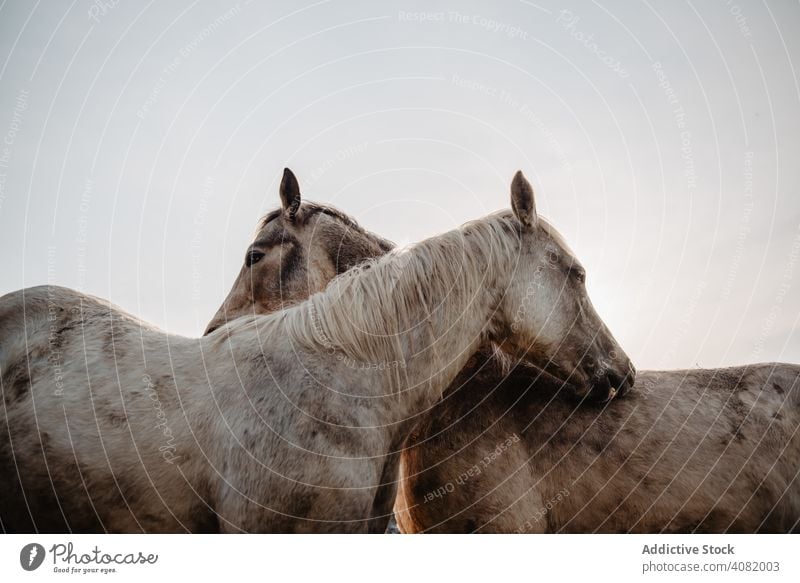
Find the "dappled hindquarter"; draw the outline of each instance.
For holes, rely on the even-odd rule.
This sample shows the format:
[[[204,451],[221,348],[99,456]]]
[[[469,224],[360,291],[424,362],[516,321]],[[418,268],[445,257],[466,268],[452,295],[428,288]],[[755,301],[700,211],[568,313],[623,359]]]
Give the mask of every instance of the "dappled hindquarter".
[[[641,373],[641,391],[619,407],[609,407],[582,442],[598,449],[602,458],[593,464],[603,472],[589,470],[573,485],[577,495],[553,510],[558,530],[565,532],[772,532],[787,532],[795,528],[800,517],[800,491],[796,461],[800,452],[800,410],[797,403],[800,392],[800,366],[767,364],[725,369],[653,372]],[[582,468],[565,466],[560,478],[554,471],[554,481],[564,479],[566,473],[574,474]],[[590,441],[604,434],[614,437],[605,444]],[[589,453],[582,465],[588,467]]]
[[[5,412],[1,434],[7,437],[0,450],[5,488],[0,497],[0,517],[7,532],[121,532],[182,531],[194,525],[186,517],[211,524],[201,500],[209,496],[210,483],[199,479],[192,463],[191,430],[182,409],[175,380],[164,375],[148,376],[149,365],[162,364],[174,348],[181,352],[180,339],[165,337],[106,303],[62,288],[46,287],[26,290],[14,299],[13,314],[3,312],[3,337],[18,345],[1,356]],[[140,342],[143,337],[150,339],[145,353]],[[26,378],[19,380],[18,370],[27,370]],[[2,305],[9,306],[7,295]]]

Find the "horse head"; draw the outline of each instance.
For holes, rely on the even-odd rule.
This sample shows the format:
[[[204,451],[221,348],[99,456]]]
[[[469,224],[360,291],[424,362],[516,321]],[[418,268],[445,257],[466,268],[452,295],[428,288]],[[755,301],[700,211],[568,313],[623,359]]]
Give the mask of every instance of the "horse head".
[[[302,201],[298,181],[292,172],[286,168],[280,186],[281,208],[267,214],[261,221],[256,236],[246,251],[242,268],[225,300],[206,328],[205,335],[239,316],[270,313],[306,299],[312,294],[323,290],[335,276],[366,260],[383,255],[394,247],[392,243],[364,229],[344,213],[330,206]]]
[[[571,386],[579,396],[590,396],[604,400],[625,392],[634,384],[635,368],[595,310],[586,290],[586,271],[557,230],[536,212],[533,189],[522,173],[518,171],[511,184],[511,203],[520,242],[516,267],[501,302],[506,320],[495,340],[505,351],[535,364]]]

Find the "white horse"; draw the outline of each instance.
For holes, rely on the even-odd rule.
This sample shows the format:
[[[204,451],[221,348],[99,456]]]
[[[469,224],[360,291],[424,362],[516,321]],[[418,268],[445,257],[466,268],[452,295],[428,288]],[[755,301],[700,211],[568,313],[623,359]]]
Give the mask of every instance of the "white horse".
[[[0,498],[0,518],[4,530],[149,532],[194,531],[303,532],[381,530],[375,512],[380,484],[397,474],[397,452],[418,415],[431,407],[479,347],[494,342],[516,358],[557,368],[574,384],[624,389],[632,380],[631,364],[594,312],[583,288],[581,268],[555,231],[536,215],[531,188],[519,172],[512,183],[512,212],[494,214],[350,272],[305,302],[274,315],[240,319],[198,340],[167,335],[96,299],[74,313],[59,306],[80,304],[80,295],[62,288],[34,288],[0,297],[0,364],[7,442],[0,444],[0,475],[7,487]]]

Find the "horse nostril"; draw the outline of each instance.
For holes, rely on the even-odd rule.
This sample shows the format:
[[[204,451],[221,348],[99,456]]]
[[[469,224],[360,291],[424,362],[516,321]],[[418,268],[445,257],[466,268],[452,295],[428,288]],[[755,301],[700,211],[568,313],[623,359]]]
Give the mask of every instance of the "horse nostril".
[[[620,377],[612,371],[608,371],[605,375],[598,379],[594,386],[595,390],[595,397],[604,402],[612,399],[619,394],[621,390]]]
[[[618,389],[618,396],[622,396],[630,390],[634,386],[636,371],[634,366],[629,362],[627,366],[627,373],[618,375],[613,375],[616,377],[611,381]]]

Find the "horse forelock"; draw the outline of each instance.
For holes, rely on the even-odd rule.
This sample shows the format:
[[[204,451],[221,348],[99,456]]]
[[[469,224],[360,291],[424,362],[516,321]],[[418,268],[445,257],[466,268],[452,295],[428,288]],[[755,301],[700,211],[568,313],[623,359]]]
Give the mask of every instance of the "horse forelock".
[[[283,214],[283,209],[276,209],[271,211],[261,218],[258,227],[259,230],[267,226],[267,224],[271,222],[279,217]]]

